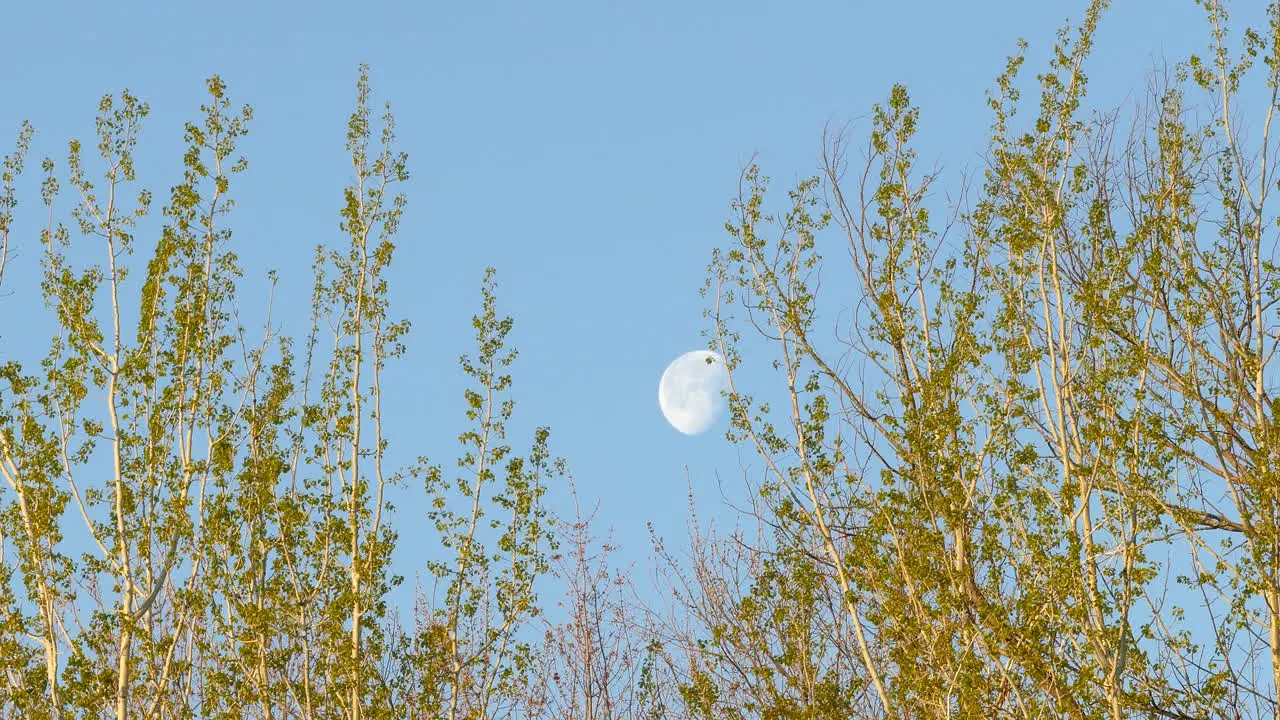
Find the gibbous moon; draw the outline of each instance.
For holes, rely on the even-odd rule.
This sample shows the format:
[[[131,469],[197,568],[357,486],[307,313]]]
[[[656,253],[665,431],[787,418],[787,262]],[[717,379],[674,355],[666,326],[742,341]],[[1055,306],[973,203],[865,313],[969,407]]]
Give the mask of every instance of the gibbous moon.
[[[726,401],[721,393],[727,386],[727,374],[723,357],[717,353],[705,350],[699,350],[686,353],[675,359],[665,370],[660,381],[658,391],[659,405],[667,421],[676,429],[684,434],[693,435],[703,433],[713,425],[725,409]]]

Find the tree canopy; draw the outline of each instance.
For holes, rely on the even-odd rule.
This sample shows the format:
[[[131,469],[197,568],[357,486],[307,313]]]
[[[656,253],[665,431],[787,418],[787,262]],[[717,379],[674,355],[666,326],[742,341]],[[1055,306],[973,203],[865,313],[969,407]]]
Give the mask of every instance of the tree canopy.
[[[982,173],[952,180],[962,193],[941,197],[942,171],[922,169],[914,147],[921,111],[901,84],[873,107],[865,137],[826,133],[819,170],[776,199],[759,165],[747,165],[705,284],[707,345],[727,360],[732,441],[757,461],[743,477],[753,499],[729,534],[691,522],[687,549],[654,536],[651,577],[619,570],[542,425],[527,438],[511,438],[514,320],[500,312],[493,268],[481,277],[474,346],[458,363],[467,379],[455,462],[424,457],[392,467],[383,408],[385,368],[405,353],[411,325],[391,309],[389,279],[410,170],[388,105],[375,119],[367,67],[361,67],[345,141],[354,173],[339,208],[341,242],[315,248],[309,330],[293,338],[268,319],[256,333],[238,315],[241,268],[231,227],[236,177],[249,166],[236,150],[254,120],[215,75],[197,117],[185,125],[182,179],[163,202],[158,236],[139,237],[153,204],[133,159],[150,107],[127,90],[101,98],[93,146],[71,139],[64,159],[41,160],[39,258],[42,299],[58,326],[46,348],[6,348],[0,372],[0,717],[153,719],[826,718],[1280,718],[1280,256],[1272,187],[1280,190],[1271,120],[1280,105],[1280,2],[1268,6],[1268,28],[1232,32],[1221,0],[1204,0],[1208,51],[1155,70],[1143,94],[1120,108],[1090,107],[1086,69],[1106,0],[1093,0],[1080,23],[1063,27],[1028,100],[1021,43],[987,95],[992,121]],[[427,520],[441,552],[423,566],[437,584],[402,615],[390,602],[395,523]],[[10,234],[35,129],[23,123],[0,188],[0,288],[12,272]],[[426,518],[407,517],[387,500],[393,485],[421,493]],[[575,517],[552,515],[547,493],[573,498]],[[636,587],[652,584],[662,601],[642,601]]]

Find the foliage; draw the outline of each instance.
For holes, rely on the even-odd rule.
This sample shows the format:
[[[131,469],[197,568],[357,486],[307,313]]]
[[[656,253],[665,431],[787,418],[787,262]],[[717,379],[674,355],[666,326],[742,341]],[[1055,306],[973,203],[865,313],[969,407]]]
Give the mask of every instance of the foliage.
[[[144,241],[153,196],[137,180],[134,157],[150,107],[126,90],[99,102],[94,152],[72,139],[63,165],[42,159],[41,294],[58,327],[38,361],[0,358],[0,717],[61,718],[709,718],[1256,718],[1280,716],[1280,398],[1275,397],[1280,277],[1271,194],[1279,186],[1269,120],[1280,105],[1280,2],[1268,6],[1268,29],[1231,35],[1222,0],[1202,0],[1210,48],[1157,75],[1131,123],[1088,106],[1086,65],[1108,2],[1092,0],[1079,24],[1060,31],[1031,102],[1022,98],[1026,45],[1020,43],[987,98],[992,117],[986,168],[952,204],[938,202],[941,172],[922,169],[913,145],[927,118],[898,84],[875,106],[852,178],[848,134],[826,135],[820,174],[800,181],[776,210],[759,165],[744,168],[724,246],[713,254],[706,287],[709,344],[729,365],[730,440],[759,462],[743,477],[752,498],[729,533],[692,523],[684,555],[654,537],[653,585],[659,600],[641,602],[637,574],[616,569],[569,482],[575,517],[555,517],[544,503],[569,475],[544,426],[514,450],[513,319],[499,312],[494,269],[483,275],[473,351],[461,357],[465,423],[454,468],[426,458],[393,468],[383,410],[385,368],[405,353],[410,324],[392,313],[389,277],[410,172],[388,107],[375,130],[367,68],[361,67],[345,142],[354,176],[339,205],[340,244],[316,248],[309,332],[299,341],[278,332],[269,313],[253,341],[238,316],[241,269],[228,220],[252,111],[233,107],[221,78],[210,78],[200,116],[185,126],[182,180],[170,189],[154,241]],[[406,628],[390,603],[396,538],[389,489],[421,488],[437,543]],[[35,130],[24,124],[0,174],[0,282],[12,277],[10,234]],[[1266,99],[1258,136],[1241,130],[1255,94]],[[833,254],[848,254],[850,271],[831,272]],[[72,204],[69,223],[54,211],[64,196]]]

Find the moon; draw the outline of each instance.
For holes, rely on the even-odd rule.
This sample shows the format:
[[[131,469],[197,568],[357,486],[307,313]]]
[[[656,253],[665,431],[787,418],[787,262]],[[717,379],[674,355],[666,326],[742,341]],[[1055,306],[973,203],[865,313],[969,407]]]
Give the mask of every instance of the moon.
[[[665,418],[676,430],[688,435],[695,435],[706,431],[716,422],[725,409],[726,401],[721,392],[727,387],[728,378],[723,357],[717,353],[705,350],[697,350],[683,354],[670,363],[662,375],[659,383],[658,394],[659,405]]]

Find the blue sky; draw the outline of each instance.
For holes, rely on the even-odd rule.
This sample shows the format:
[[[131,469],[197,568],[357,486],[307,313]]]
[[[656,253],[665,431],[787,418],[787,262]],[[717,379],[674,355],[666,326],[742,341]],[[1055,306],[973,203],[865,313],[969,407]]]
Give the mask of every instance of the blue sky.
[[[1085,8],[1083,0],[900,1],[510,2],[21,2],[0,0],[0,145],[7,154],[23,118],[39,130],[32,154],[63,160],[69,137],[90,138],[98,98],[127,87],[152,105],[139,156],[139,175],[160,200],[180,176],[181,122],[197,115],[206,76],[221,73],[235,102],[252,104],[256,115],[242,149],[252,164],[233,190],[239,204],[231,222],[247,276],[240,292],[247,318],[258,317],[269,267],[282,271],[275,317],[294,335],[304,333],[313,246],[336,241],[340,193],[348,178],[343,139],[359,62],[369,62],[377,101],[390,100],[413,175],[392,276],[395,308],[415,323],[407,357],[391,369],[390,437],[402,459],[422,453],[451,464],[464,418],[456,356],[471,349],[470,315],[477,309],[483,266],[497,266],[501,307],[516,319],[515,444],[520,446],[534,423],[551,425],[554,452],[568,458],[583,497],[601,502],[598,521],[615,529],[624,562],[647,557],[646,520],[674,541],[684,538],[687,469],[704,515],[731,520],[716,487],[717,474],[732,496],[749,461],[715,432],[689,438],[666,425],[655,392],[661,371],[677,354],[703,347],[700,288],[711,250],[726,241],[723,226],[740,169],[754,152],[779,189],[816,170],[822,126],[851,121],[854,139],[866,137],[864,117],[896,81],[905,83],[922,112],[919,156],[944,168],[943,188],[955,187],[962,171],[978,167],[990,119],[983,96],[1020,36],[1031,42],[1026,78],[1042,69],[1056,28]],[[1089,71],[1094,103],[1110,107],[1144,86],[1144,75],[1159,56],[1177,60],[1203,46],[1204,22],[1191,0],[1120,0],[1104,20]],[[8,288],[18,294],[0,299],[0,353],[9,357],[26,340],[44,346],[53,317],[28,311],[37,254],[38,181],[33,171],[21,186],[17,247]],[[421,505],[399,497],[399,571],[412,576],[429,535],[421,531]]]

